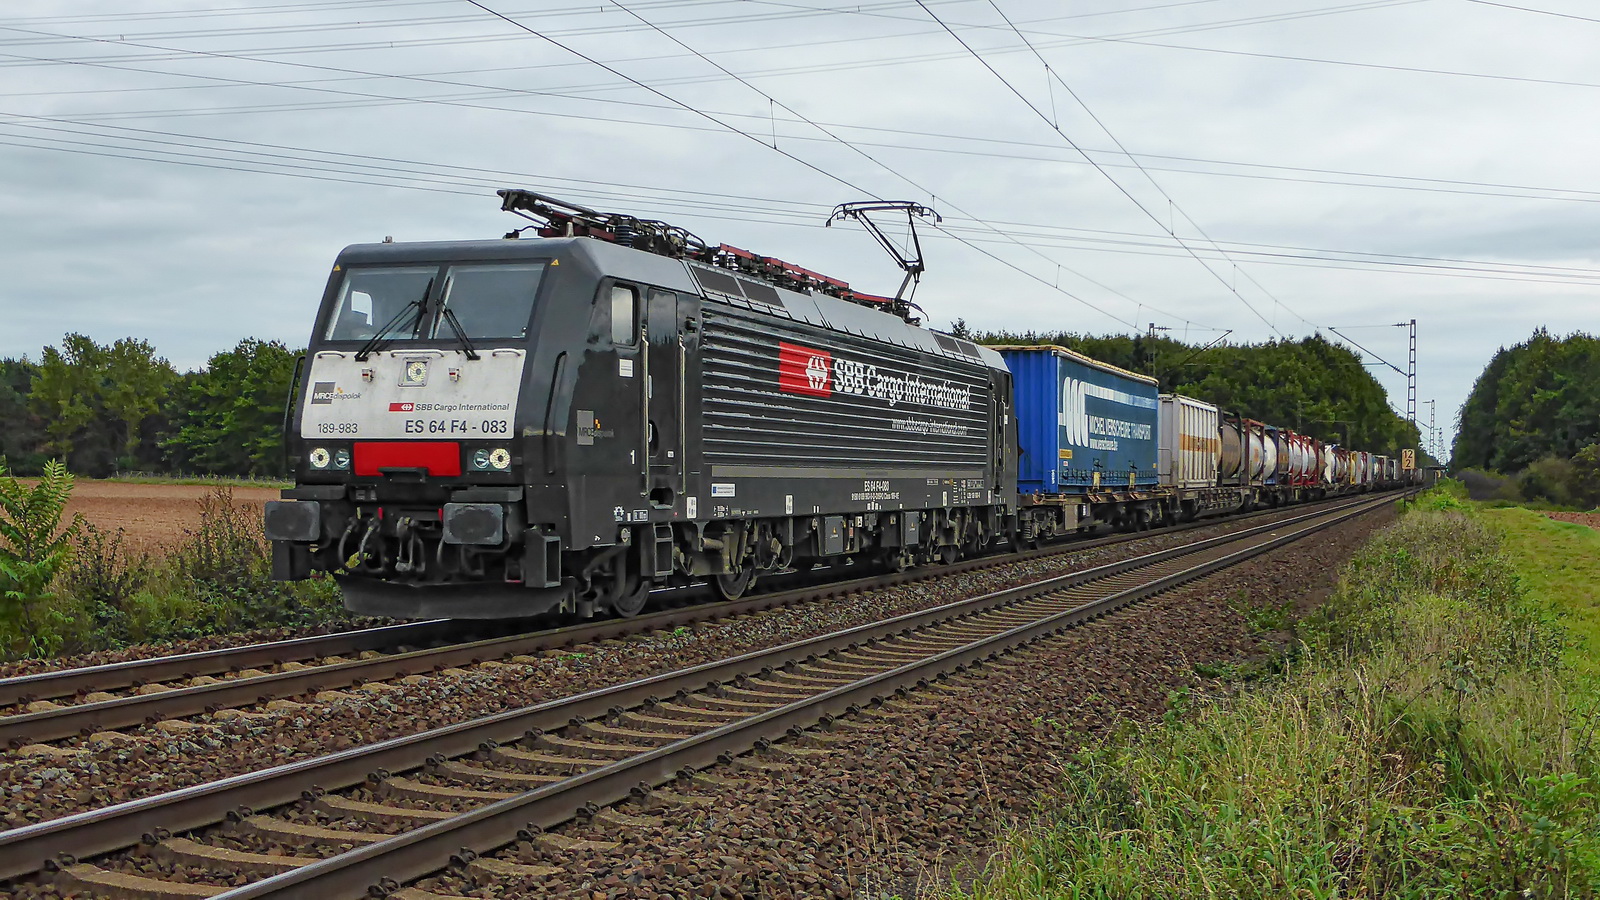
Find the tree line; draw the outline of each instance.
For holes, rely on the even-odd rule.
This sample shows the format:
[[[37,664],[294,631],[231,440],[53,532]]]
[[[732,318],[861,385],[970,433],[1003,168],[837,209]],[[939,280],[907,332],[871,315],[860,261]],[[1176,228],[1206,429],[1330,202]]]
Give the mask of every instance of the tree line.
[[[210,358],[202,369],[180,373],[146,341],[129,337],[104,346],[81,334],[67,334],[58,346],[45,347],[39,360],[0,359],[0,454],[17,474],[37,474],[48,459],[65,459],[71,471],[95,477],[127,471],[185,474],[280,477],[287,473],[281,447],[284,407],[300,352],[280,343],[248,338]],[[1162,391],[1176,391],[1260,420],[1288,427],[1323,440],[1391,455],[1420,445],[1417,429],[1389,407],[1386,392],[1353,352],[1317,336],[1258,344],[1197,346],[1160,336],[1091,336],[1062,332],[976,332],[958,319],[952,331],[986,344],[1057,344],[1119,367],[1159,378]],[[1590,440],[1594,440],[1593,385],[1600,384],[1600,375],[1591,377]],[[1522,428],[1538,432],[1544,420],[1535,418]],[[1523,371],[1498,357],[1492,366]],[[1590,351],[1591,375],[1598,357]]]
[[[1065,332],[1013,332],[976,330],[957,319],[951,332],[986,345],[1057,345],[1124,369],[1157,378],[1162,392],[1174,392],[1215,404],[1224,410],[1297,431],[1324,441],[1396,457],[1405,448],[1418,449],[1418,466],[1432,461],[1422,456],[1419,430],[1389,405],[1387,393],[1354,352],[1317,335],[1297,340],[1277,340],[1255,344],[1194,345],[1159,335],[1122,335],[1094,336]]]
[[[148,341],[128,337],[103,346],[85,335],[70,333],[56,346],[46,346],[36,362],[25,357],[0,359],[0,455],[16,474],[39,474],[49,459],[63,459],[72,472],[101,477],[120,471],[237,476],[282,477],[287,471],[281,447],[284,407],[300,352],[277,342],[246,338],[231,349],[212,355],[202,369],[179,373]]]
[[[1600,339],[1580,332],[1559,339],[1540,327],[1527,340],[1498,351],[1479,376],[1460,411],[1452,461],[1455,467],[1506,477],[1505,491],[1513,487],[1525,498],[1592,507],[1600,504]]]

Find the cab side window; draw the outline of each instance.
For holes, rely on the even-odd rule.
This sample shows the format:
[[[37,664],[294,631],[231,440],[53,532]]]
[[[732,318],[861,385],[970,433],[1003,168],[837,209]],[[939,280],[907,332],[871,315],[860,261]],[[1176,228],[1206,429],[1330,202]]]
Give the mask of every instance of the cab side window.
[[[630,346],[637,342],[638,300],[638,290],[631,286],[618,284],[611,286],[609,293],[610,332],[612,344],[622,346]]]

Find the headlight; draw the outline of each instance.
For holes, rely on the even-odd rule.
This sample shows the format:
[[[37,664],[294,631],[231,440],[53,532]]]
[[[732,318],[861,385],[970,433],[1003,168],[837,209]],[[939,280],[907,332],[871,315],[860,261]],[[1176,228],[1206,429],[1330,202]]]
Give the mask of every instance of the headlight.
[[[333,456],[333,463],[335,469],[342,470],[349,470],[351,463],[351,453],[349,449],[343,448],[336,450]]]
[[[315,469],[321,470],[328,468],[332,460],[331,454],[327,448],[321,447],[316,447],[309,452],[308,457],[311,466]]]
[[[473,469],[481,471],[494,470],[507,470],[511,463],[511,454],[507,448],[479,448],[472,453],[471,460],[471,465]]]

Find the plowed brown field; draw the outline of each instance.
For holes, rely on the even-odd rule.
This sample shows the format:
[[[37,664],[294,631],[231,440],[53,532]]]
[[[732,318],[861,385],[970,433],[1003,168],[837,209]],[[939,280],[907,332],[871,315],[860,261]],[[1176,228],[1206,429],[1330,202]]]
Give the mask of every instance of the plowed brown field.
[[[150,551],[156,551],[181,541],[186,529],[192,530],[198,525],[200,516],[200,499],[218,489],[209,485],[152,484],[100,481],[80,479],[75,482],[66,515],[79,514],[99,528],[111,533],[123,528],[127,545]],[[249,505],[252,515],[260,515],[265,501],[279,498],[279,489],[256,487],[232,487],[232,495],[235,502]]]
[[[1546,516],[1556,520],[1584,525],[1600,530],[1600,513],[1545,512]]]

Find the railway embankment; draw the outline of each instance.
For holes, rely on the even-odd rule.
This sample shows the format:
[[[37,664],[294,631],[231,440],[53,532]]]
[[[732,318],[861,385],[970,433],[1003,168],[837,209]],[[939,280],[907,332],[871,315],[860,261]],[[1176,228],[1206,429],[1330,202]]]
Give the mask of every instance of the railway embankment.
[[[5,790],[12,805],[31,804],[33,823],[0,835],[0,855],[16,896],[357,896],[392,877],[397,896],[426,897],[905,896],[942,885],[945,872],[975,872],[995,831],[1031,815],[1034,798],[1055,784],[1058,761],[1091,731],[1161,714],[1171,689],[1202,686],[1207,672],[1259,653],[1270,607],[1311,605],[1330,588],[1339,566],[1395,508],[1387,497],[1373,497],[1222,526],[1228,533],[1131,559],[953,600],[938,607],[621,684],[367,746],[383,722],[417,721],[424,708],[406,693],[435,683],[460,686],[473,670],[444,671],[366,699],[394,706],[347,730],[300,722],[299,731],[342,739],[349,749],[266,770],[261,759],[241,760],[252,772],[103,809],[83,796],[116,792],[195,757],[237,759],[244,745],[232,728],[367,700],[343,691],[228,721],[142,730],[86,748],[65,744],[21,760]],[[648,642],[624,640],[575,660],[573,651],[516,662],[514,667],[588,663],[610,651],[641,651]],[[64,793],[94,810],[39,822],[38,812]],[[219,742],[209,753],[163,753],[165,740],[203,737]],[[700,636],[698,627],[671,640],[679,664]],[[947,592],[970,573],[937,581]]]
[[[1355,554],[1325,605],[1297,625],[1299,651],[1279,675],[1176,705],[1160,726],[1092,744],[1069,758],[1035,820],[1004,838],[984,874],[946,892],[957,899],[1148,895],[1153,884],[1166,896],[1421,897],[1443,896],[1594,896],[1600,889],[1600,728],[1594,685],[1600,537],[1582,526],[1558,523],[1530,511],[1476,509],[1456,484],[1430,492]]]
[[[1187,532],[1139,537],[1083,550],[1063,545],[1060,553],[939,580],[863,592],[854,590],[808,604],[597,642],[582,642],[527,657],[497,659],[337,691],[315,691],[252,707],[244,714],[232,709],[59,741],[40,757],[41,746],[0,756],[0,790],[8,799],[0,827],[14,827],[96,807],[100,803],[133,799],[339,750],[359,742],[392,738],[582,691],[871,622],[883,617],[936,607],[957,597],[1010,587],[1033,580],[1111,563],[1227,533],[1241,523],[1220,522]],[[1291,508],[1263,515],[1264,522],[1305,514]],[[38,768],[47,759],[54,778],[40,784]],[[192,683],[184,678],[167,686],[178,689]],[[58,697],[62,705],[80,701]]]

